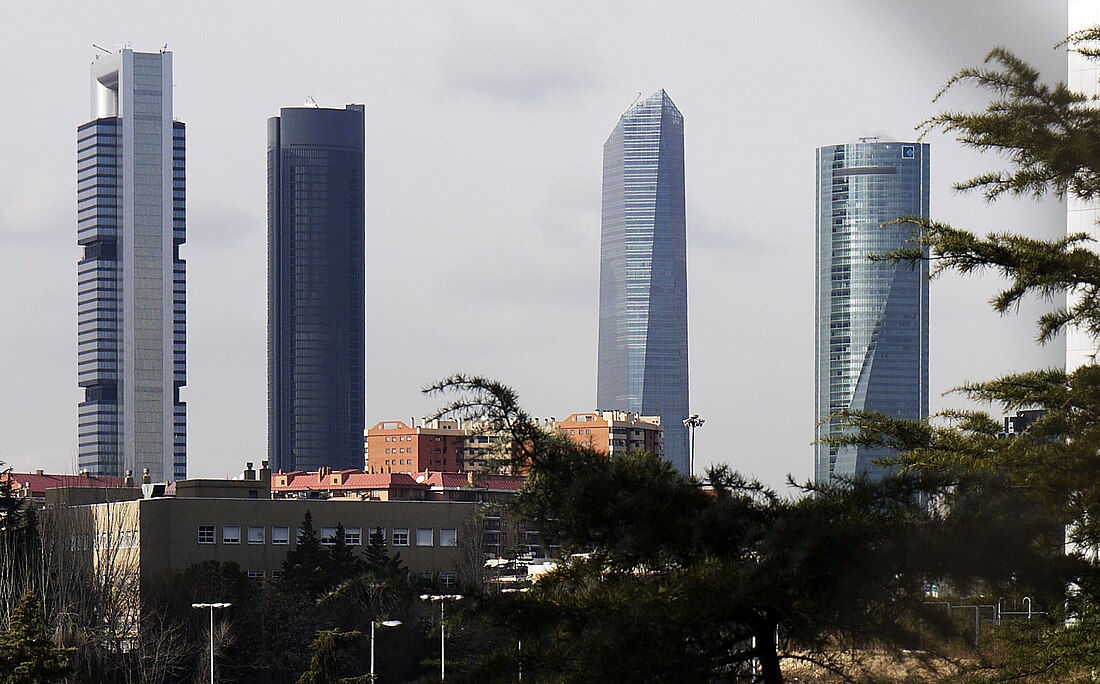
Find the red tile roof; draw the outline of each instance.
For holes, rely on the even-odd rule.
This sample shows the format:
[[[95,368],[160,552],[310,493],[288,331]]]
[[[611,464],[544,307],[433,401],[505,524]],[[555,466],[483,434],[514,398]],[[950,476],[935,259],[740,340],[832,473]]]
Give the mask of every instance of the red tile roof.
[[[125,487],[125,479],[117,477],[102,477],[87,475],[69,475],[26,473],[13,473],[9,475],[0,475],[0,478],[10,478],[13,482],[13,491],[20,494],[24,488],[29,488],[32,497],[42,498],[47,490],[64,487],[75,488],[120,489]]]
[[[417,482],[422,482],[434,488],[439,487],[450,489],[483,489],[515,492],[520,490],[525,482],[525,478],[521,476],[513,476],[486,474],[476,474],[471,485],[467,473],[427,471],[416,475]]]
[[[287,485],[271,484],[274,491],[353,491],[403,488],[410,489],[427,489],[426,485],[417,483],[409,473],[382,473],[374,474],[352,470],[335,473],[343,476],[343,484],[335,484],[330,481],[331,472],[321,476],[316,472],[304,472],[300,471],[277,474],[287,477]]]
[[[300,491],[353,491],[395,489],[472,489],[516,492],[522,488],[525,478],[518,476],[490,475],[476,475],[471,486],[467,473],[430,471],[419,473],[369,473],[359,470],[347,470],[334,473],[302,472],[278,473],[273,476],[272,490],[281,492]],[[333,483],[330,478],[334,474],[339,474],[343,483]],[[286,477],[286,485],[276,484],[280,477]]]

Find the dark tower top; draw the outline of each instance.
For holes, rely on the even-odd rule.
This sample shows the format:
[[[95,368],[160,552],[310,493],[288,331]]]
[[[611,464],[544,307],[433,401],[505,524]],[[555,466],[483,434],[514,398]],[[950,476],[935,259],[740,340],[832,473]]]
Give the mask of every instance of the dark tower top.
[[[284,108],[268,121],[268,347],[269,459],[274,471],[362,468],[365,417],[364,114],[363,105],[349,105],[344,109]]]

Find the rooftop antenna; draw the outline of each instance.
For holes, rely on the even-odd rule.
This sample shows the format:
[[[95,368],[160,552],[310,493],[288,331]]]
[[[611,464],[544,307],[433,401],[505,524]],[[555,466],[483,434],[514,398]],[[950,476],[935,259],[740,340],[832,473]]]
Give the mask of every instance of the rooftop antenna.
[[[306,106],[312,106],[316,108],[320,108],[313,96],[307,96],[305,103]]]
[[[106,54],[111,54],[111,52],[105,48],[93,43],[92,46]]]
[[[876,142],[880,140],[880,136],[864,136],[859,138],[859,142],[861,143]]]

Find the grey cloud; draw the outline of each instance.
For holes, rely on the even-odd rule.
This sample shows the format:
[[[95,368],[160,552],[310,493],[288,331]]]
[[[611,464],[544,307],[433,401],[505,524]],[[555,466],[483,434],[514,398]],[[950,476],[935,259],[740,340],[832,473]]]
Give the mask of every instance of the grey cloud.
[[[536,17],[519,5],[499,4],[477,7],[454,22],[440,61],[441,73],[446,90],[468,92],[497,99],[537,105],[555,97],[592,91],[603,85],[606,79],[603,63],[598,56],[591,40],[561,25],[556,25],[544,17]]]

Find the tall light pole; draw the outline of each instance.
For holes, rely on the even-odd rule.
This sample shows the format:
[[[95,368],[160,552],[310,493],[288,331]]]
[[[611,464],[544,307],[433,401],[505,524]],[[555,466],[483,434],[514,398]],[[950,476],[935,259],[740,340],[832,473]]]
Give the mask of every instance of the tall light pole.
[[[690,449],[690,454],[689,475],[694,477],[695,448],[695,429],[702,426],[706,421],[697,414],[693,414],[683,421],[684,426],[689,428],[691,436]]]
[[[214,650],[214,613],[215,609],[223,609],[229,607],[231,604],[227,602],[218,602],[214,603],[192,603],[192,609],[210,609],[210,657],[209,661],[210,667],[210,683],[214,684],[215,679]]]
[[[451,600],[455,601],[462,600],[465,596],[457,594],[447,594],[443,595],[433,594],[425,594],[420,596],[420,600],[427,601],[439,602],[440,606],[440,642],[441,664],[441,681],[445,681],[445,636],[444,619],[445,615],[444,608],[446,601]]]
[[[391,620],[377,621],[371,620],[370,645],[370,682],[373,684],[375,681],[375,629],[376,625],[383,627],[389,628],[401,626],[403,623],[397,620]]]

